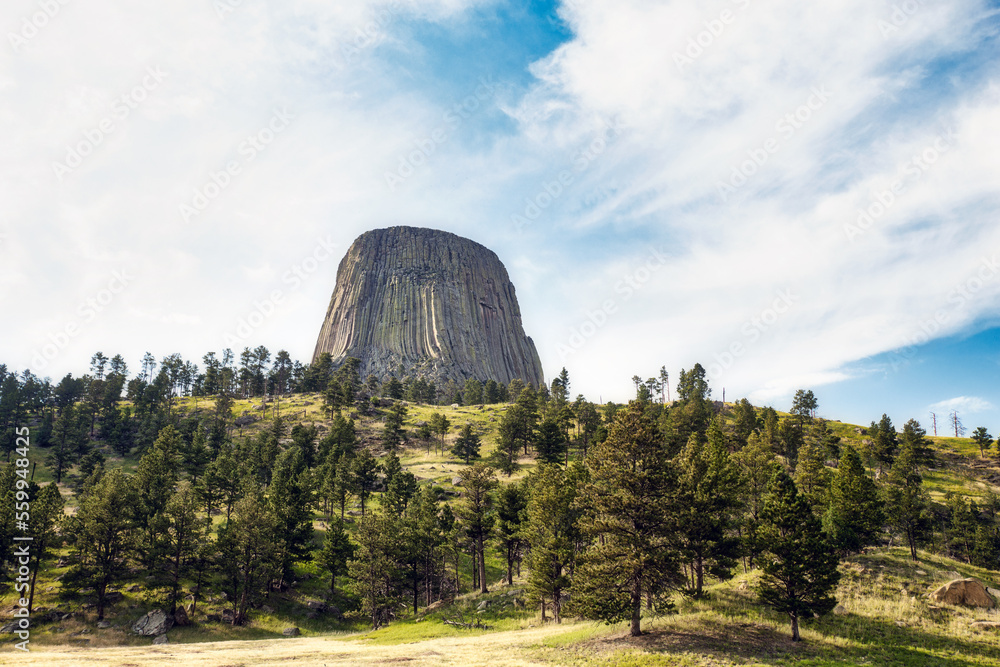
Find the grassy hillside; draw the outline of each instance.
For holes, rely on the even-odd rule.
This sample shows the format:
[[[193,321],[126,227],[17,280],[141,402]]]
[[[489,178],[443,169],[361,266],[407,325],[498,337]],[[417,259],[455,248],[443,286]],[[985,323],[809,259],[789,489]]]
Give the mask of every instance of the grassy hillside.
[[[296,567],[297,583],[288,591],[272,594],[265,608],[253,612],[250,625],[239,627],[208,621],[208,614],[220,614],[228,604],[217,596],[199,601],[194,626],[170,630],[170,646],[150,647],[150,640],[127,631],[132,622],[161,602],[163,591],[149,588],[140,573],[119,589],[124,598],[107,612],[109,627],[97,628],[90,595],[63,596],[59,580],[68,567],[51,565],[38,576],[35,617],[39,619],[55,610],[73,614],[65,619],[40,622],[32,631],[32,655],[15,653],[8,638],[0,639],[0,663],[48,665],[128,664],[257,665],[291,660],[300,665],[360,664],[391,661],[431,664],[725,665],[768,664],[1000,665],[1000,630],[974,630],[969,622],[982,618],[1000,621],[1000,615],[929,604],[926,592],[957,576],[972,576],[1000,589],[1000,575],[922,552],[920,563],[911,563],[903,550],[887,548],[855,557],[842,564],[838,614],[803,623],[803,644],[790,643],[786,620],[756,603],[753,574],[713,585],[707,599],[693,601],[677,596],[677,613],[645,623],[651,634],[631,639],[622,627],[576,622],[542,626],[537,612],[520,606],[522,579],[510,592],[500,583],[504,569],[493,553],[488,561],[489,607],[479,608],[484,599],[474,593],[460,597],[455,605],[401,618],[378,632],[362,632],[368,622],[357,614],[309,616],[308,601],[322,599],[330,580],[311,562]],[[484,456],[495,448],[498,425],[507,405],[457,407],[409,405],[405,426],[412,438],[399,454],[402,465],[424,483],[434,484],[455,497],[459,490],[452,481],[464,464],[448,452],[460,427],[469,421],[482,438]],[[971,439],[933,437],[940,463],[923,477],[936,503],[950,491],[982,499],[999,492],[1000,468],[995,458],[983,460]],[[323,436],[330,425],[316,394],[282,400],[279,413],[291,423],[315,423]],[[233,413],[263,417],[233,433],[248,436],[271,427],[276,405],[238,400]],[[424,441],[411,434],[436,411],[445,414],[453,425],[442,450],[439,437]],[[358,418],[359,437],[377,450],[382,418]],[[192,416],[212,410],[212,399],[175,399],[173,411]],[[830,428],[846,443],[861,448],[864,437],[859,426],[829,421]],[[43,462],[46,451],[34,447],[35,480],[44,483],[53,479]],[[139,459],[106,452],[108,466],[134,471]],[[445,620],[477,621],[490,628],[467,629],[446,624]],[[315,514],[315,546],[322,543],[325,526],[319,513]],[[61,485],[69,513],[76,510],[69,483]],[[282,629],[292,626],[300,628],[302,638],[283,638]],[[471,564],[466,555],[460,567],[468,590]],[[515,478],[527,474],[535,464],[527,456]],[[1,607],[10,610],[14,595],[0,597]]]
[[[676,613],[647,622],[647,635],[631,639],[625,627],[583,622],[541,625],[536,615],[498,601],[506,597],[502,587],[488,597],[494,602],[484,615],[474,612],[481,600],[467,595],[455,607],[427,612],[377,631],[277,639],[268,625],[257,626],[253,635],[262,641],[219,641],[215,643],[180,643],[197,639],[197,629],[172,629],[168,646],[149,647],[149,638],[134,641],[145,646],[93,648],[66,646],[35,646],[29,655],[3,648],[3,664],[60,666],[129,665],[136,667],[170,664],[207,666],[293,664],[305,666],[405,663],[416,665],[564,665],[596,666],[821,665],[948,666],[1000,665],[1000,631],[975,629],[970,622],[983,619],[1000,621],[999,613],[930,603],[926,593],[955,576],[972,576],[994,587],[1000,582],[1000,575],[922,553],[919,563],[912,563],[903,549],[888,549],[853,557],[841,565],[843,577],[837,593],[841,606],[832,614],[803,623],[803,643],[790,642],[786,619],[759,606],[754,599],[753,574],[711,586],[707,600],[679,600]],[[464,629],[444,624],[443,618],[478,617],[492,629]],[[97,641],[104,631],[92,629],[87,635]]]

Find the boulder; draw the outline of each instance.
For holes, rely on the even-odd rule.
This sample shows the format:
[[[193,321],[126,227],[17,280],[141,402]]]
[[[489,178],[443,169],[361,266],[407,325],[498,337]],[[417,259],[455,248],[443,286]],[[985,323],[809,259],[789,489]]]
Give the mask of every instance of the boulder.
[[[180,626],[186,626],[191,625],[191,621],[186,610],[183,606],[178,606],[174,613],[174,621],[175,625]]]
[[[931,593],[930,597],[934,602],[990,609],[994,607],[995,603],[981,583],[973,579],[955,579],[943,585]]]
[[[132,629],[136,634],[144,636],[155,636],[164,634],[174,625],[174,618],[160,609],[155,609],[146,614],[133,624]]]
[[[295,627],[289,627],[282,630],[282,635],[290,637],[295,637],[300,636],[300,632],[299,628]]]
[[[152,645],[161,645],[169,643],[168,639],[166,634],[160,634],[153,639]]]
[[[453,486],[460,486],[464,483],[463,482],[461,477],[456,476],[452,478],[451,482]]]
[[[221,616],[221,620],[226,623],[233,623],[235,616],[235,612],[231,609],[226,609],[222,610]]]
[[[111,628],[111,623],[105,620],[102,620],[97,623],[97,628],[100,629],[107,629]]]
[[[14,633],[18,629],[18,625],[17,621],[13,621],[4,625],[4,626],[0,627],[0,633],[5,634]]]
[[[326,607],[325,602],[316,600],[307,600],[306,605],[309,609],[314,610],[320,612],[325,611]]]

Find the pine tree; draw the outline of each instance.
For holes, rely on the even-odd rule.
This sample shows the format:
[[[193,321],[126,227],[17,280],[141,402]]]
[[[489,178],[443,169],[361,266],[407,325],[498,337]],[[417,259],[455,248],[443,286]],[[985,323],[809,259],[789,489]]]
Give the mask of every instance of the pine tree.
[[[133,555],[137,542],[137,525],[133,510],[138,500],[136,486],[132,477],[126,474],[120,469],[113,469],[99,478],[82,496],[78,510],[72,521],[70,530],[79,564],[68,578],[73,581],[89,583],[97,592],[97,613],[99,621],[104,618],[107,588],[126,573],[128,559]]]
[[[738,471],[730,460],[721,427],[714,419],[708,430],[706,443],[694,433],[675,461],[678,477],[677,506],[679,534],[683,556],[691,571],[688,593],[696,597],[702,596],[705,572],[721,579],[729,579],[738,554],[739,542],[733,535],[734,519],[733,515],[738,505]]]
[[[234,610],[232,625],[242,625],[247,622],[249,610],[260,602],[267,583],[281,573],[281,556],[284,546],[277,519],[270,510],[261,490],[253,487],[235,504],[231,520],[218,531],[219,567],[223,582],[223,589],[227,594]]]
[[[480,458],[480,449],[481,445],[479,435],[472,431],[471,423],[467,422],[462,428],[451,451],[451,454],[463,460],[469,466],[471,459],[476,459]]]
[[[506,563],[508,585],[512,585],[514,564],[520,562],[526,543],[523,535],[527,518],[526,514],[529,494],[524,484],[517,481],[499,485],[495,497],[495,513],[496,519],[494,537],[498,550],[502,553]]]
[[[557,623],[561,622],[561,611],[563,592],[570,585],[569,570],[572,566],[579,537],[579,507],[574,505],[583,476],[583,470],[565,469],[556,464],[541,463],[530,479],[530,499],[526,510],[528,521],[525,531],[530,544],[528,590],[530,599],[540,603],[544,621],[546,604],[551,601],[554,619]]]
[[[462,499],[456,509],[456,513],[475,548],[478,561],[478,571],[481,593],[487,593],[485,558],[485,543],[489,538],[493,527],[492,504],[492,490],[496,487],[497,482],[493,469],[484,463],[480,462],[459,471],[464,491]]]
[[[32,610],[36,579],[42,563],[61,542],[60,530],[64,517],[63,511],[64,502],[56,483],[51,483],[40,489],[31,504],[29,524],[32,539],[30,552],[31,566],[31,575],[28,598],[28,611]]]
[[[770,445],[766,444],[761,435],[755,433],[750,435],[746,446],[733,457],[740,471],[740,481],[739,494],[744,511],[741,521],[737,522],[742,543],[745,570],[753,569],[757,557],[763,549],[760,534],[763,503],[771,478],[780,466]]]
[[[925,538],[930,526],[929,496],[922,487],[922,480],[917,468],[917,457],[912,442],[904,439],[904,443],[882,490],[886,519],[891,527],[905,536],[910,550],[912,560],[917,561],[917,544]]]
[[[400,542],[398,538],[400,527],[398,519],[389,514],[375,512],[362,517],[358,524],[355,536],[357,547],[354,558],[347,563],[352,582],[352,587],[361,600],[361,611],[371,620],[372,628],[376,629],[387,623],[402,597],[399,590],[400,568]]]
[[[586,462],[589,476],[581,494],[581,504],[585,511],[580,522],[581,531],[594,540],[585,553],[574,582],[574,606],[583,616],[610,622],[631,621],[630,635],[641,635],[641,607],[643,598],[657,599],[668,605],[667,593],[680,581],[678,564],[680,556],[674,537],[678,528],[676,512],[676,476],[664,442],[654,420],[646,414],[644,405],[635,401],[616,415],[605,441],[593,446]]]
[[[824,527],[831,538],[832,543],[843,553],[860,552],[863,547],[873,544],[877,541],[879,530],[883,523],[883,511],[874,482],[866,474],[860,458],[852,447],[845,447],[838,468],[831,485],[830,503],[824,518]]]
[[[561,463],[566,455],[568,448],[568,443],[560,426],[554,419],[545,418],[538,426],[535,438],[535,446],[539,463]]]
[[[922,466],[924,467],[933,465],[935,457],[930,441],[926,437],[926,432],[917,420],[911,419],[904,425],[900,440],[900,449],[909,448],[911,452],[912,463],[918,467]]]
[[[825,538],[819,521],[812,512],[807,501],[798,494],[794,481],[784,470],[779,470],[772,479],[762,512],[763,530],[766,552],[762,557],[762,575],[760,585],[760,601],[789,616],[793,641],[800,641],[799,618],[807,614],[825,614],[837,604],[832,594],[839,580],[838,560],[831,546]]]
[[[198,516],[198,498],[190,483],[185,481],[181,483],[168,501],[164,510],[165,526],[164,536],[165,546],[164,552],[166,557],[164,561],[170,575],[170,593],[169,597],[170,613],[174,613],[181,593],[180,586],[181,578],[189,571],[193,561],[192,557],[198,550],[206,538],[210,519],[203,519]]]
[[[344,527],[344,522],[342,520],[329,524],[327,530],[322,549],[317,556],[316,560],[324,570],[330,573],[331,577],[330,590],[331,594],[336,594],[336,583],[337,577],[346,573],[348,562],[352,559],[357,548],[350,539]]]
[[[980,449],[982,458],[986,457],[985,453],[991,446],[994,440],[985,427],[980,426],[974,430],[971,436],[972,440],[977,444]]]
[[[801,495],[807,500],[812,507],[822,510],[826,503],[830,484],[831,474],[825,463],[827,452],[816,442],[807,442],[799,449],[799,457],[794,478]]]
[[[283,540],[283,549],[281,553],[281,576],[286,580],[291,578],[293,564],[309,559],[313,533],[312,512],[315,498],[311,479],[300,449],[293,445],[278,456],[272,476],[272,481],[268,491],[268,502],[270,513],[274,518]]]

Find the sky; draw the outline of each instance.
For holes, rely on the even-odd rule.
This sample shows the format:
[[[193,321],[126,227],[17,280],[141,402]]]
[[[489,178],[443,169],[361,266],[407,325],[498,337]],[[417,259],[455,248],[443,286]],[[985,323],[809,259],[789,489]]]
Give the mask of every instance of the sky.
[[[631,379],[704,365],[715,397],[789,409],[795,389],[813,389],[821,416],[865,425],[887,413],[898,426],[913,417],[928,427],[957,409],[966,426],[1000,430],[1000,224],[1000,3],[980,0],[849,0],[819,4],[788,0],[573,0],[517,3],[498,0],[172,0],[168,3],[54,0],[6,0],[0,8],[0,313],[0,363],[51,378],[86,373],[93,353],[122,354],[135,373],[144,352],[199,361],[206,352],[263,345],[308,363],[334,286],[337,264],[355,237],[369,229],[403,224],[444,229],[478,241],[498,253],[516,287],[526,330],[537,346],[548,379],[567,368],[572,391],[593,400],[627,400],[633,392]]]

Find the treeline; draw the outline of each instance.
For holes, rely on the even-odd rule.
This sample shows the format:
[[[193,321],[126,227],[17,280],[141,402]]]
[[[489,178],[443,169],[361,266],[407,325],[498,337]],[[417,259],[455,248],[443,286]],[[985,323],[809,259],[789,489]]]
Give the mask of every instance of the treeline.
[[[176,414],[169,400],[134,407],[137,415],[158,414],[144,428],[158,427],[133,474],[107,467],[94,447],[76,465],[80,503],[75,515],[64,519],[57,487],[27,484],[37,569],[59,545],[68,545],[71,572],[62,579],[63,591],[95,590],[99,618],[103,616],[109,587],[147,573],[172,612],[186,584],[195,584],[195,605],[208,590],[226,592],[232,624],[244,623],[272,592],[288,587],[299,564],[317,562],[330,577],[330,591],[347,608],[354,604],[377,628],[402,612],[458,595],[467,581],[480,592],[487,591],[486,555],[495,553],[505,564],[507,583],[525,573],[530,601],[558,621],[565,614],[630,623],[633,635],[640,632],[642,614],[669,611],[673,595],[704,596],[707,582],[731,578],[737,570],[761,570],[760,600],[788,616],[796,639],[799,619],[831,610],[839,559],[873,545],[907,544],[914,559],[920,546],[996,570],[1000,557],[999,502],[977,503],[954,495],[943,506],[930,502],[921,474],[934,460],[925,432],[913,419],[898,433],[887,416],[866,430],[861,448],[846,445],[816,413],[814,393],[797,391],[789,417],[742,400],[731,408],[713,400],[702,366],[681,372],[674,401],[666,401],[662,387],[637,382],[637,398],[626,406],[592,404],[580,396],[571,401],[565,368],[547,389],[513,385],[518,395],[500,419],[494,451],[483,461],[480,438],[470,423],[462,424],[450,452],[469,464],[460,472],[459,499],[403,470],[396,452],[406,443],[444,446],[453,426],[442,412],[408,433],[406,405],[398,401],[353,412],[361,420],[378,417],[384,422],[378,443],[362,444],[361,427],[343,408],[358,401],[342,389],[360,387],[355,363],[332,370],[326,385],[340,388],[326,399],[333,416],[329,429],[275,419],[250,437],[233,434],[230,397],[219,395],[211,411],[193,417]],[[104,412],[84,394],[53,407],[48,445],[53,473],[66,472],[66,462],[56,455],[65,421],[89,439],[86,428],[105,431]],[[13,532],[18,467],[1,468],[0,560],[8,576],[14,571]],[[317,511],[328,526],[320,543],[312,525]],[[528,461],[537,464],[523,480],[508,479]],[[94,381],[119,382],[111,366]]]
[[[25,424],[29,415],[41,421],[34,438],[40,446],[52,449],[49,462],[59,482],[69,467],[83,461],[84,478],[95,463],[86,457],[101,457],[92,446],[93,441],[103,441],[113,452],[125,457],[131,450],[146,451],[166,424],[173,423],[174,398],[182,396],[215,398],[215,416],[208,426],[208,438],[216,449],[234,426],[229,414],[236,399],[273,398],[279,411],[281,397],[304,392],[321,392],[330,413],[341,408],[354,408],[364,415],[371,415],[379,399],[404,399],[418,403],[474,405],[507,402],[511,395],[517,396],[525,384],[517,378],[507,385],[490,380],[469,379],[461,386],[451,380],[439,388],[423,378],[400,374],[402,380],[393,375],[383,380],[370,375],[363,383],[358,373],[359,361],[351,357],[335,367],[329,354],[323,354],[308,366],[292,361],[286,350],[278,351],[273,362],[266,346],[243,350],[238,366],[231,350],[224,350],[220,359],[213,352],[203,356],[204,370],[175,353],[157,361],[149,352],[142,358],[139,372],[130,379],[126,361],[119,355],[109,358],[99,351],[92,357],[90,373],[79,377],[68,374],[55,384],[26,370],[16,374],[0,363],[0,452],[8,460],[16,445],[15,427]],[[201,420],[188,418],[175,425],[189,436]],[[252,419],[235,421],[239,427]]]

